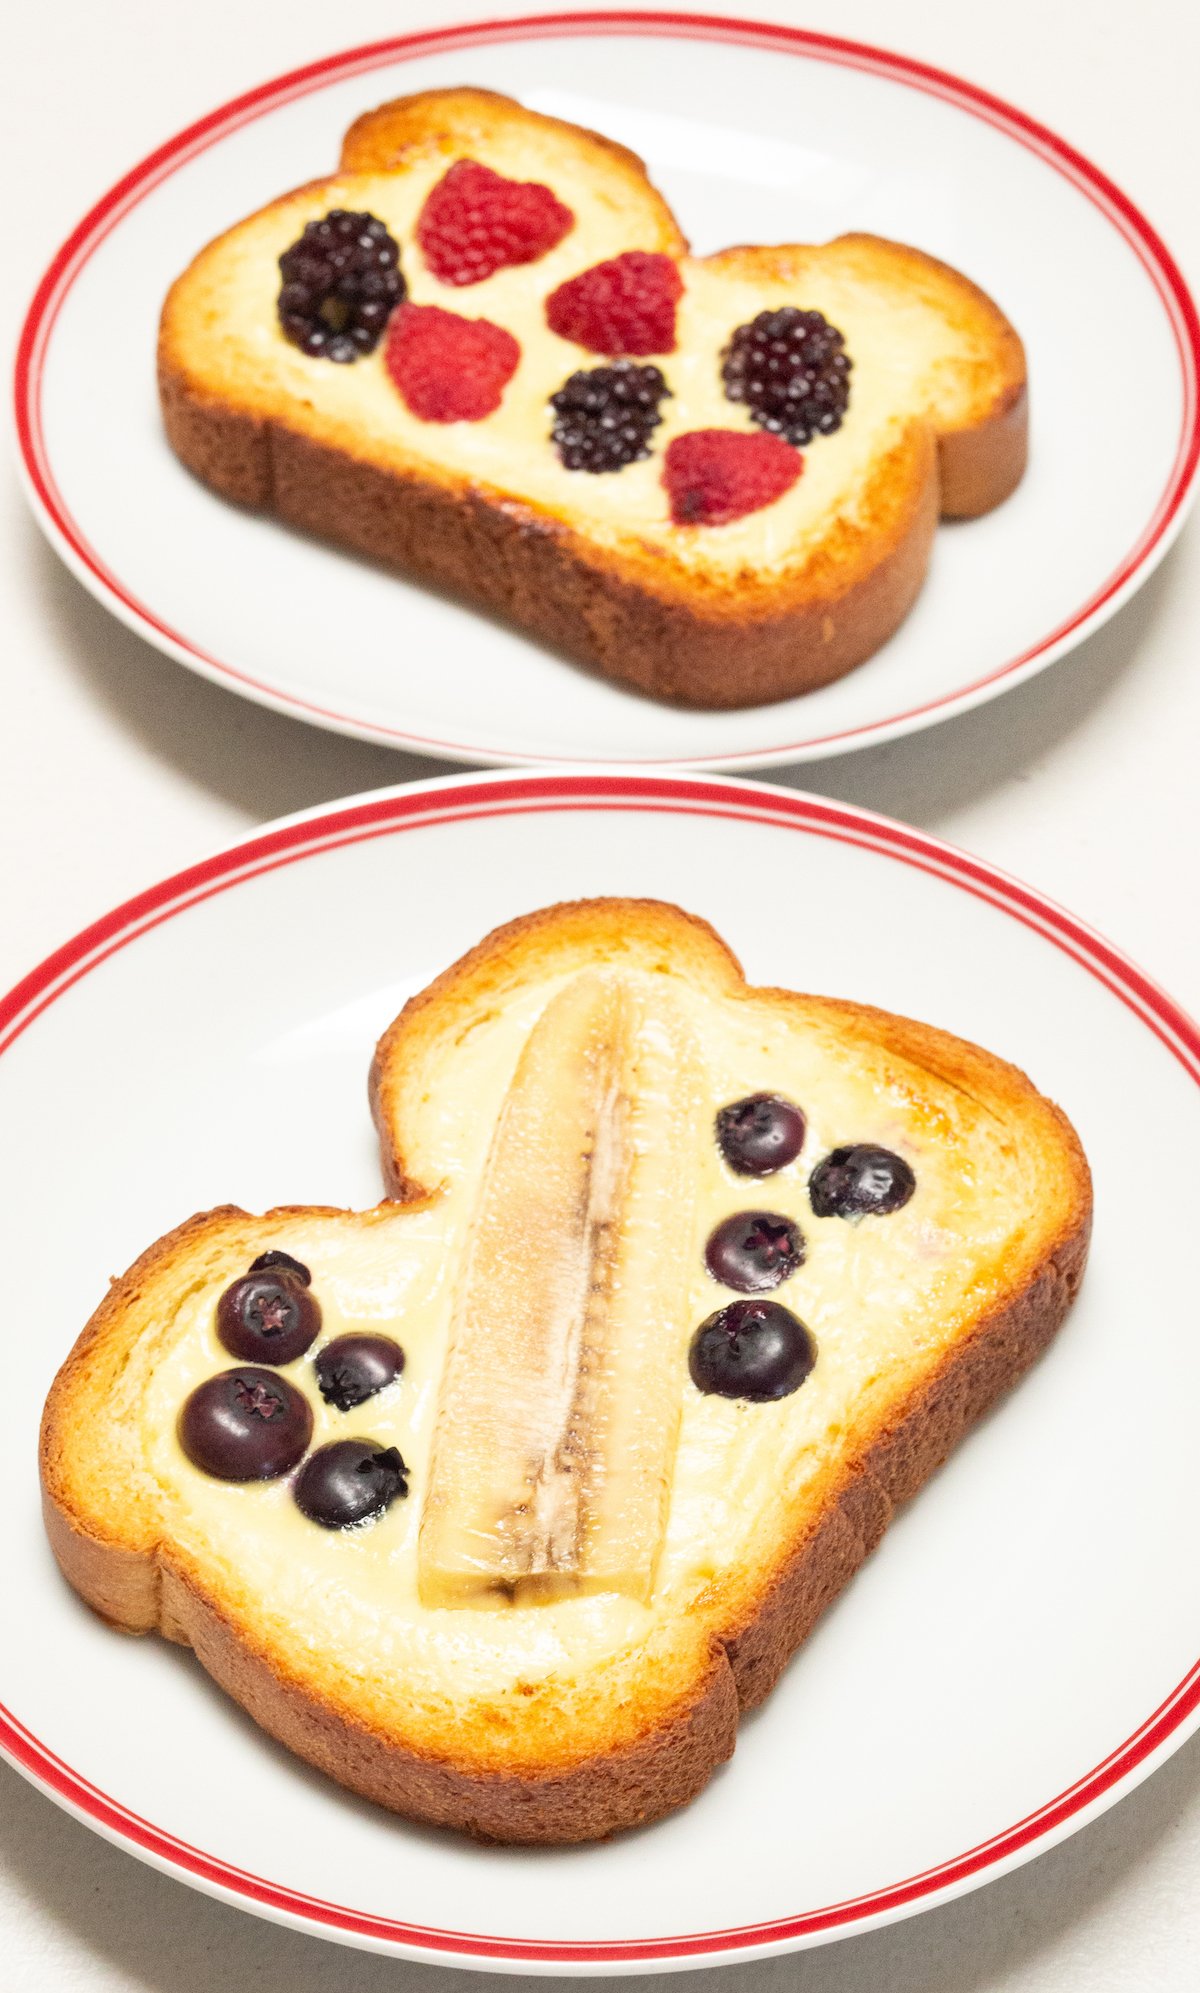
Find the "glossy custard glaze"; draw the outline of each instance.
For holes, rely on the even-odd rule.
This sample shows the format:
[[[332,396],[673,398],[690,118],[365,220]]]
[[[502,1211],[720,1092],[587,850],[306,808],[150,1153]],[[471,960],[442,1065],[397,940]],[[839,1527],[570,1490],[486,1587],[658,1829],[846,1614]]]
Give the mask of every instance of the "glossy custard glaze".
[[[549,330],[545,301],[561,283],[621,252],[658,245],[634,240],[639,224],[566,146],[550,171],[542,145],[508,137],[502,170],[513,179],[549,179],[576,219],[563,240],[541,258],[460,288],[438,282],[414,239],[421,206],[448,169],[445,154],[407,161],[401,174],[346,174],[298,192],[222,237],[183,280],[205,325],[188,337],[210,341],[212,365],[250,406],[294,396],[309,432],[353,456],[367,435],[375,461],[527,502],[535,511],[582,529],[594,543],[671,560],[702,574],[738,575],[782,558],[798,562],[827,535],[833,514],[854,534],[872,465],[902,440],[910,422],[954,395],[974,364],[965,331],[951,361],[943,299],[902,277],[882,291],[878,269],[852,239],[817,249],[730,253],[728,257],[678,258],[684,291],[677,307],[676,349],[655,357],[670,389],[649,457],[608,474],[567,470],[550,442],[552,396],[578,368],[599,365],[596,355]],[[362,210],[380,219],[399,244],[408,299],[505,328],[520,344],[520,361],[496,411],[479,421],[425,423],[409,411],[388,374],[382,347],[347,366],[309,358],[284,337],[277,319],[278,259],[328,209]],[[806,447],[801,479],[771,505],[719,528],[685,530],[673,524],[662,481],[663,455],[674,437],[711,427],[759,436],[746,406],[726,398],[721,375],[722,355],[736,329],[765,309],[786,305],[819,312],[842,333],[854,367],[849,409],[840,429]]]
[[[873,1046],[847,1053],[819,1018],[789,1018],[776,999],[719,998],[675,981],[675,996],[700,1046],[708,1107],[695,1127],[689,1280],[662,1332],[675,1346],[680,1418],[669,1509],[651,1595],[645,1602],[606,1591],[540,1603],[428,1608],[417,1595],[417,1542],[452,1309],[491,1131],[532,1026],[568,977],[537,982],[464,1029],[423,1101],[419,1153],[432,1200],[412,1210],[385,1206],[368,1221],[350,1215],[292,1212],[261,1224],[262,1246],[282,1248],[309,1266],[323,1325],[308,1355],[279,1370],[312,1404],[314,1448],[337,1438],[367,1438],[401,1452],[411,1491],[375,1520],[347,1531],[317,1528],[296,1507],[290,1479],[236,1486],[210,1478],[189,1464],[176,1438],[178,1411],[192,1389],[231,1361],[215,1334],[218,1296],[247,1266],[225,1258],[160,1327],[140,1378],[129,1378],[130,1414],[140,1419],[143,1453],[183,1562],[219,1566],[232,1594],[250,1594],[275,1630],[283,1656],[328,1651],[375,1708],[427,1698],[468,1712],[472,1698],[533,1694],[596,1663],[644,1649],[664,1623],[688,1617],[698,1642],[737,1611],[756,1566],[824,1484],[833,1450],[904,1392],[1000,1285],[1029,1200],[1017,1146],[998,1119],[956,1086]],[[802,1152],[769,1178],[769,1207],[804,1234],[807,1257],[776,1294],[816,1338],[816,1364],[802,1386],[777,1403],[752,1403],[699,1393],[687,1377],[687,1349],[696,1326],[734,1296],[705,1269],[705,1243],[721,1221],[763,1199],[765,1186],[732,1173],[714,1140],[719,1108],[757,1092],[779,1093],[801,1106],[808,1122]],[[806,1187],[811,1169],[835,1147],[861,1140],[891,1148],[913,1168],[917,1190],[901,1210],[855,1222],[814,1216]],[[368,1402],[343,1413],[320,1396],[312,1361],[331,1340],[349,1333],[386,1334],[405,1350],[403,1373]]]

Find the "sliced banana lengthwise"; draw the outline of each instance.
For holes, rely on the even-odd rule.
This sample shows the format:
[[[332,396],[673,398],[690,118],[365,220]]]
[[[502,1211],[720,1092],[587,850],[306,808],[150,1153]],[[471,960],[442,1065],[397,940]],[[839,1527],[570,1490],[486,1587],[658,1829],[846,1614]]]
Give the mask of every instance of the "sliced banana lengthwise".
[[[420,1534],[418,1582],[426,1605],[530,1603],[579,1591],[613,1590],[648,1599],[667,1515],[686,1367],[686,1301],[694,1253],[693,1144],[706,1099],[699,1045],[672,995],[650,979],[588,970],[553,997],[526,1042],[496,1127],[455,1302]]]

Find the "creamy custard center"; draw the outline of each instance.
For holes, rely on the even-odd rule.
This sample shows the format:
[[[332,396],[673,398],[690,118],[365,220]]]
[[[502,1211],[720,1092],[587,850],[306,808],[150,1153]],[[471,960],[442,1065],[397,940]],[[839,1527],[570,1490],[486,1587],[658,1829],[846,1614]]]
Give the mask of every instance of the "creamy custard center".
[[[350,1415],[320,1400],[307,1358],[282,1372],[311,1398],[315,1444],[362,1434],[398,1446],[411,1470],[411,1494],[363,1529],[324,1532],[299,1514],[287,1481],[238,1487],[210,1479],[188,1464],[174,1435],[179,1408],[191,1388],[231,1362],[213,1329],[219,1286],[191,1294],[169,1326],[139,1407],[145,1460],[162,1488],[172,1539],[201,1565],[218,1564],[232,1595],[252,1597],[285,1646],[335,1650],[375,1702],[421,1693],[460,1702],[561,1679],[641,1643],[663,1618],[685,1613],[720,1621],[748,1569],[790,1528],[843,1436],[956,1337],[961,1321],[994,1291],[1029,1197],[1016,1151],[994,1138],[981,1155],[979,1110],[951,1085],[865,1045],[853,1059],[817,1025],[750,998],[723,1002],[676,985],[674,999],[704,1050],[706,1102],[688,1134],[694,1240],[681,1291],[680,1408],[665,1530],[646,1601],[614,1588],[479,1614],[423,1605],[418,1584],[418,1538],[454,1305],[491,1133],[534,1023],[567,980],[559,977],[527,990],[465,1035],[454,1051],[453,1075],[430,1100],[421,1153],[443,1191],[425,1210],[396,1213],[366,1233],[355,1217],[289,1216],[263,1231],[262,1246],[280,1246],[309,1264],[324,1317],[322,1341],[354,1329],[394,1335],[408,1357],[400,1380]],[[701,1395],[685,1378],[686,1342],[692,1328],[732,1297],[704,1269],[702,1241],[729,1214],[762,1203],[795,1222],[808,1240],[807,1260],[777,1294],[810,1328],[818,1344],[815,1369],[793,1397],[763,1405]],[[813,1217],[806,1191],[809,1169],[835,1145],[865,1139],[896,1149],[914,1168],[918,1190],[903,1210],[856,1224]],[[798,1159],[764,1182],[733,1177],[713,1140],[712,1116],[721,1105],[756,1091],[780,1091],[804,1107],[809,1131]]]

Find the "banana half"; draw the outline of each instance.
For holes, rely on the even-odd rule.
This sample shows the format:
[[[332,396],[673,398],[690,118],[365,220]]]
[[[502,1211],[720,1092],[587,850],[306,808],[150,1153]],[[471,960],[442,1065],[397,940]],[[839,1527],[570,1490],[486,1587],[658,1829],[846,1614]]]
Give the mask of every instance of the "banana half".
[[[428,1606],[528,1603],[582,1591],[618,1591],[644,1602],[650,1595],[667,1516],[685,1375],[686,1299],[695,1244],[694,1145],[707,1100],[699,1043],[668,989],[651,979],[587,970],[553,997],[525,1044],[493,1137],[454,1305],[419,1540],[419,1595]]]

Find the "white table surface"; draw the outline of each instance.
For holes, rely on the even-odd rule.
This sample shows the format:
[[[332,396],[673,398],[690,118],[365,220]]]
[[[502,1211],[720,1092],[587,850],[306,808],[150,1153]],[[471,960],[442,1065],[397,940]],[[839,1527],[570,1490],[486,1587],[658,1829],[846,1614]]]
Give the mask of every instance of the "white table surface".
[[[0,474],[0,562],[5,666],[0,751],[0,988],[117,900],[264,819],[306,805],[446,767],[331,735],[238,701],[153,652],[92,602],[45,547],[9,473]],[[937,832],[1024,876],[1098,926],[1195,1011],[1200,1005],[1200,944],[1193,880],[1200,725],[1200,517],[1133,603],[1080,651],[1001,700],[915,737],[776,778],[877,808]],[[204,0],[19,0],[7,15],[0,143],[6,153],[2,303],[11,348],[26,300],[50,253],[88,205],[123,170],[195,116],[270,75],[341,46],[488,10],[436,0]],[[671,1979],[726,1993],[1064,1993],[1194,1993],[1200,1974],[1200,1737],[1113,1812],[1036,1863],[944,1910],[800,1956]],[[1200,207],[1195,200],[1194,143],[1200,16],[1190,0],[1008,0],[1003,9],[916,0],[751,0],[745,11],[897,47],[978,81],[1050,124],[1110,172],[1148,214],[1200,289]],[[4,1993],[312,1993],[351,1984],[357,1993],[441,1993],[485,1979],[348,1952],[253,1919],[156,1874],[71,1821],[6,1768],[0,1767],[0,1979]],[[1136,354],[1111,423],[1136,422]]]

